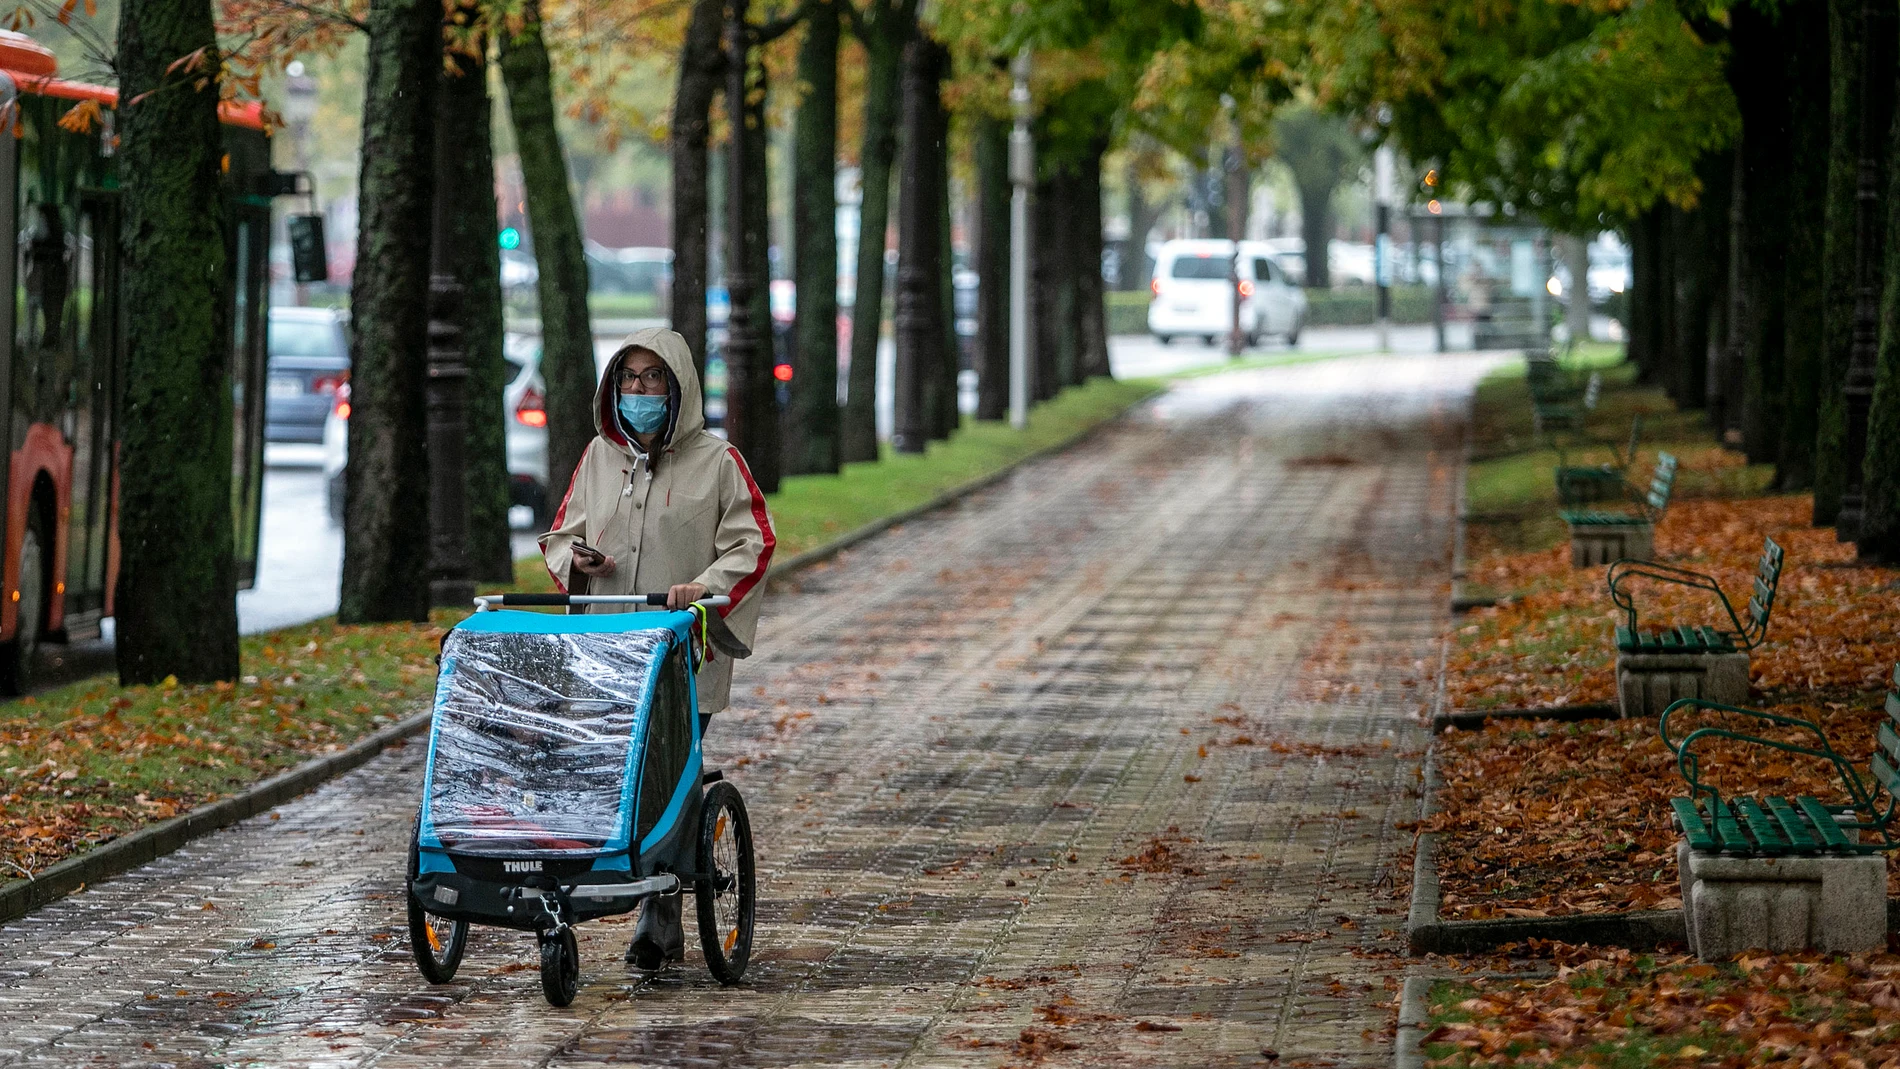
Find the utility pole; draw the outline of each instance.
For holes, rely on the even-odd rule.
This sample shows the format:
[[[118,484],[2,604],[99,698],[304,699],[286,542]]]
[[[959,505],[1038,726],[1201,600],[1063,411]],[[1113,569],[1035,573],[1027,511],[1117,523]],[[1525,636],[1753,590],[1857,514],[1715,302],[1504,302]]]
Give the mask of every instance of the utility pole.
[[[1019,430],[1026,426],[1030,390],[1029,371],[1029,197],[1035,179],[1033,145],[1030,134],[1031,102],[1028,80],[1031,68],[1031,54],[1025,47],[1012,62],[1013,83],[1010,95],[1014,120],[1009,142],[1009,172],[1012,185],[1010,233],[1009,416],[1011,425]]]
[[[1230,358],[1237,358],[1245,348],[1246,340],[1242,330],[1242,308],[1253,288],[1242,280],[1240,272],[1241,248],[1247,214],[1247,186],[1236,102],[1232,96],[1223,94],[1222,103],[1229,121],[1231,144],[1222,152],[1225,187],[1223,195],[1227,210],[1227,234],[1231,248],[1229,275],[1231,302],[1230,328],[1227,348]]]
[[[439,607],[467,607],[476,592],[467,550],[469,529],[466,466],[466,397],[469,368],[460,314],[464,289],[449,267],[449,218],[455,192],[443,188],[452,169],[444,166],[440,157],[459,148],[437,141],[437,185],[434,199],[426,381],[426,431],[429,483],[429,565],[431,605]]]
[[[1382,352],[1390,352],[1391,296],[1390,292],[1391,258],[1390,236],[1395,165],[1394,152],[1390,145],[1381,143],[1374,152],[1374,179],[1376,235],[1374,249],[1374,271],[1377,294],[1376,328],[1378,349]]]

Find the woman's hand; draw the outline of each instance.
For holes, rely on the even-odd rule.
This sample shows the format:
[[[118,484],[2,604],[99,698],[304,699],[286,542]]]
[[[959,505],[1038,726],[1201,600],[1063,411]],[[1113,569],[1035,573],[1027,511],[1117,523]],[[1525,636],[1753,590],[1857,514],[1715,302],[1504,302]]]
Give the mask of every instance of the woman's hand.
[[[683,610],[692,603],[707,596],[709,591],[704,585],[696,583],[676,584],[669,589],[667,607],[672,610]]]
[[[595,577],[608,577],[616,571],[616,560],[610,555],[596,557],[583,552],[575,551],[572,555],[572,560],[575,567],[585,574]]]

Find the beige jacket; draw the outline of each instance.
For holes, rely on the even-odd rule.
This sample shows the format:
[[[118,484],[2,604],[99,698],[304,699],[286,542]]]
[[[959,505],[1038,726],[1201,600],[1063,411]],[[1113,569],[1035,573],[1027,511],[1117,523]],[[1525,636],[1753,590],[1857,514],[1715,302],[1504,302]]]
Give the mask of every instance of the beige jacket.
[[[748,646],[753,642],[775,538],[763,496],[736,448],[704,429],[701,384],[685,340],[674,331],[654,327],[628,335],[598,385],[594,414],[597,433],[576,469],[550,532],[539,537],[548,569],[564,592],[602,594],[656,593],[693,581],[734,600],[722,613],[730,629]],[[657,459],[648,456],[623,432],[617,411],[617,372],[627,350],[641,347],[657,354],[672,372],[679,389]],[[711,650],[697,681],[700,712],[714,713],[728,705],[732,660]],[[616,571],[607,577],[590,577],[572,567],[571,546],[580,538],[616,559]],[[591,606],[591,611],[627,611],[615,606]]]

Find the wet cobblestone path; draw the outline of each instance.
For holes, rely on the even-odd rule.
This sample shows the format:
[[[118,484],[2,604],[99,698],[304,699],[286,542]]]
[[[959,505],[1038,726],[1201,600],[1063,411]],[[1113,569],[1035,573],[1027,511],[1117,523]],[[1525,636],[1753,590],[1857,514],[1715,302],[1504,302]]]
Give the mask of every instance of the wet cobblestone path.
[[[541,1000],[532,936],[478,927],[456,982],[432,988],[417,975],[406,949],[400,881],[424,748],[411,744],[297,801],[0,929],[0,1065],[537,1066],[1389,1065],[1411,835],[1395,826],[1416,817],[1416,777],[1449,577],[1452,498],[1464,399],[1482,364],[1475,358],[1362,358],[1192,380],[1077,449],[1033,465],[981,495],[866,544],[772,595],[756,657],[740,670],[735,708],[715,721],[708,747],[748,797],[761,863],[761,923],[747,985],[722,989],[707,977],[691,935],[685,966],[645,978],[621,964],[631,921],[582,926],[582,994],[564,1011]]]

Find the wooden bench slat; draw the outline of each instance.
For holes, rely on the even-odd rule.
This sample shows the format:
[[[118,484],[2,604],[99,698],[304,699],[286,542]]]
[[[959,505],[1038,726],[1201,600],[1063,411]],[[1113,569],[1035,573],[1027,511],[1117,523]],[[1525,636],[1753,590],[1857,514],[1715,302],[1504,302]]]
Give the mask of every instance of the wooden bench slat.
[[[1767,806],[1775,815],[1792,846],[1799,852],[1813,853],[1821,850],[1821,843],[1809,829],[1808,823],[1785,798],[1774,796],[1765,799]]]
[[[1759,850],[1770,855],[1780,855],[1790,852],[1790,843],[1777,828],[1776,824],[1754,798],[1739,798],[1731,804],[1740,814]]]
[[[1717,843],[1708,826],[1697,809],[1694,800],[1687,798],[1671,798],[1670,804],[1674,810],[1678,821],[1692,850],[1710,852],[1717,849]]]
[[[1842,851],[1851,850],[1856,844],[1850,840],[1834,819],[1832,814],[1815,798],[1808,796],[1801,796],[1795,800],[1816,829],[1829,848]]]

